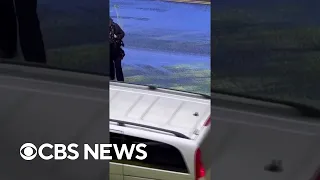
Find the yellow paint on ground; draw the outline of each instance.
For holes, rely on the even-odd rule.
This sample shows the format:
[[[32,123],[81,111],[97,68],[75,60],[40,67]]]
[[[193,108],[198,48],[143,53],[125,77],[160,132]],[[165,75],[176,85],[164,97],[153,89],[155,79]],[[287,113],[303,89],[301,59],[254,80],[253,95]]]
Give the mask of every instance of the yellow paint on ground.
[[[165,0],[163,1],[172,2],[186,3],[199,4],[203,4],[210,5],[211,3],[211,2],[200,0]]]

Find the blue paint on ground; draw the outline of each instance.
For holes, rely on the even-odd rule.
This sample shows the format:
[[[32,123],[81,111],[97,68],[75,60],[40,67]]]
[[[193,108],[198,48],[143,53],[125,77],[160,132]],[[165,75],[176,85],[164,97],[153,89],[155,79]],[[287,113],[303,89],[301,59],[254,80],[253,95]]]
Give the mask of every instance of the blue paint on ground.
[[[210,58],[209,60],[207,56],[188,55],[177,53],[156,52],[144,50],[130,49],[125,49],[127,55],[126,56],[124,62],[124,64],[132,65],[137,64],[149,64],[147,65],[153,64],[151,65],[155,67],[168,66],[172,66],[184,64],[188,64],[192,65],[195,64],[197,68],[210,69]]]
[[[110,14],[123,28],[127,34],[124,40],[126,45],[126,56],[124,62],[126,64],[146,64],[157,67],[182,64],[203,64],[203,69],[210,69],[210,6],[206,5],[177,3],[149,0],[111,0],[110,5]],[[207,52],[202,52],[204,48]]]

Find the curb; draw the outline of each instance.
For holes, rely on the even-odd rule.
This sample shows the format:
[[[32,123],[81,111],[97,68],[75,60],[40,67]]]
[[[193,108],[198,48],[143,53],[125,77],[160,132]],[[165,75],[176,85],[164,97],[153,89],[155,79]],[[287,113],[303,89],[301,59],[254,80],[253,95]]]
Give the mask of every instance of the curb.
[[[163,0],[167,2],[183,3],[198,4],[210,5],[211,4],[211,0],[210,2],[202,0]]]

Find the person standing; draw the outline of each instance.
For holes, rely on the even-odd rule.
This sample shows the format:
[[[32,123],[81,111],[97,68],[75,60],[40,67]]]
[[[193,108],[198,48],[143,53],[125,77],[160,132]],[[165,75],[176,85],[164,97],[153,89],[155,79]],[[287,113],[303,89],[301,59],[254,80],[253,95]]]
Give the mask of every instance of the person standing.
[[[19,34],[20,43],[22,52],[25,60],[29,62],[46,63],[46,57],[44,45],[41,32],[40,25],[37,13],[37,0],[0,0],[0,58],[12,59],[16,56],[17,52],[17,34]]]
[[[124,39],[125,34],[121,27],[110,18],[109,21],[109,28],[110,52],[110,76],[111,80],[115,80],[116,77],[117,81],[124,81],[124,77],[122,67],[121,61],[123,57],[122,56],[122,52],[123,54],[121,47],[123,37]]]

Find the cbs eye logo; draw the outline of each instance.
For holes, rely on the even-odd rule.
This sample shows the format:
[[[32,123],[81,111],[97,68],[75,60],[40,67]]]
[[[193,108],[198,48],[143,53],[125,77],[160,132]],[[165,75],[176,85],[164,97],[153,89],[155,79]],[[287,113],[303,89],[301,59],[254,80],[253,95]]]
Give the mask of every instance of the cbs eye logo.
[[[31,143],[26,143],[22,145],[20,149],[20,156],[25,160],[33,160],[37,155],[37,149],[35,145]]]

